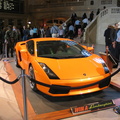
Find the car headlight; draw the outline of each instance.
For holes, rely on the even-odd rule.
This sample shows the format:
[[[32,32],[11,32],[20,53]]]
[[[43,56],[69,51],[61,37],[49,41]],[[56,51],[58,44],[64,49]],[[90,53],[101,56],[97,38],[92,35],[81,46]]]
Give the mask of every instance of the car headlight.
[[[102,64],[104,69],[105,73],[109,73],[110,72],[108,67],[107,66],[105,62],[102,58],[94,58],[93,60],[98,63]]]
[[[109,73],[110,72],[108,67],[107,67],[105,63],[102,63],[105,73]]]
[[[50,79],[59,79],[57,75],[45,64],[43,63],[39,63],[40,65],[43,69]]]

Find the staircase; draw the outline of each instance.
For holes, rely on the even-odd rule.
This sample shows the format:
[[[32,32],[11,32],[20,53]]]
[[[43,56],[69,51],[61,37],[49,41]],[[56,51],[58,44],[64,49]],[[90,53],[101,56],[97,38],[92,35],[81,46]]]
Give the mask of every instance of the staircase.
[[[104,33],[105,29],[109,26],[107,25],[114,25],[114,24],[119,22],[120,20],[120,7],[109,7],[111,8],[107,8],[101,11],[98,16],[96,16],[92,22],[86,27],[84,34],[84,40],[86,43],[95,44],[100,44],[104,45],[105,43]]]

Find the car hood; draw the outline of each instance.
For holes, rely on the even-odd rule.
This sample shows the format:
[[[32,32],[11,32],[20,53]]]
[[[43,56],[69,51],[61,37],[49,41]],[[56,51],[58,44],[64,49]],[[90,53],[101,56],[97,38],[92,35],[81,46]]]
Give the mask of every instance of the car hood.
[[[104,74],[105,74],[103,67],[101,63],[98,63],[93,60],[95,58],[101,58],[97,56],[92,55],[94,56],[92,56],[83,58],[79,58],[65,59],[55,59],[45,58],[41,58],[36,61],[44,63],[61,79],[73,79],[84,78],[82,79],[86,78],[98,76]]]

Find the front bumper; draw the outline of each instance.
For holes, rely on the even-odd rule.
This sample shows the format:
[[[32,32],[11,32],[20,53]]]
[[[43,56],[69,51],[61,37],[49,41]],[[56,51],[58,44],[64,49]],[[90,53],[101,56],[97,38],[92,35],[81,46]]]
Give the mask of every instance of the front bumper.
[[[32,79],[31,79],[28,77],[31,81],[35,82],[39,87],[39,90],[51,96],[66,96],[77,95],[90,93],[102,90],[108,87],[109,87],[111,81],[111,77],[112,77],[117,74],[120,70],[120,67],[119,69],[115,71],[115,72],[101,80],[99,80],[96,82],[91,83],[79,86],[75,87],[77,86],[73,86],[67,85],[69,86],[64,85],[50,84],[52,85],[44,83],[43,83],[39,81]]]
[[[50,88],[49,92],[53,94],[67,94],[71,91],[69,90],[76,90],[80,91],[80,89],[84,89],[87,88],[85,89],[90,88],[88,89],[93,88],[95,87],[93,86],[95,86],[101,89],[110,85],[111,77],[108,77],[100,81],[90,84],[82,86],[75,87],[65,86],[55,85],[51,85]]]

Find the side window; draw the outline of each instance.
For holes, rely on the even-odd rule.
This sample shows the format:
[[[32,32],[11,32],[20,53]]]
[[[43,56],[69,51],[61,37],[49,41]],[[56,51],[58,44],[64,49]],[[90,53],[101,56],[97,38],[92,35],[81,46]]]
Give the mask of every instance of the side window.
[[[92,0],[90,1],[90,5],[94,5],[94,1]]]
[[[30,42],[29,40],[26,44],[28,51],[32,56],[34,53],[34,41],[32,39]]]

